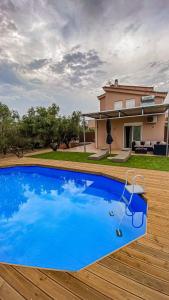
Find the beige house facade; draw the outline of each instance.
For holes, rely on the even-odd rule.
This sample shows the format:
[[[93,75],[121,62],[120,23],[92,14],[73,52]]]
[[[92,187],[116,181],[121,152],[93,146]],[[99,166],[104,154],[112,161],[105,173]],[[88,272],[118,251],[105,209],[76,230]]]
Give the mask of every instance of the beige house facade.
[[[95,138],[96,148],[102,149],[107,147],[106,140],[107,133],[106,126],[107,119],[111,119],[111,133],[113,138],[112,149],[128,149],[132,147],[132,141],[140,141],[163,142],[164,138],[166,114],[168,107],[165,103],[167,92],[154,91],[154,87],[138,86],[119,85],[117,79],[114,84],[108,85],[103,87],[104,93],[98,97],[100,108],[99,112],[85,114],[85,116],[95,119]]]

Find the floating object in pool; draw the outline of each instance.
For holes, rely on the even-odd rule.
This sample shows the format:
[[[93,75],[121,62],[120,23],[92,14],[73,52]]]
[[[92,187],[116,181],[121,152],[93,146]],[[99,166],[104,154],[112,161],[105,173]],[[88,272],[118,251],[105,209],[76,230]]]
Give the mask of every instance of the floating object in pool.
[[[109,214],[110,216],[114,216],[114,212],[113,211],[109,211]]]
[[[120,229],[116,229],[116,234],[118,237],[122,237],[122,231]]]

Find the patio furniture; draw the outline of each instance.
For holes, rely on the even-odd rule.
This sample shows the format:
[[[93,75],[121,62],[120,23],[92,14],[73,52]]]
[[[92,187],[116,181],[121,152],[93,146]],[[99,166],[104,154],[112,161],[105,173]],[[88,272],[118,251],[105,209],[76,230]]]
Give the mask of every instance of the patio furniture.
[[[145,147],[138,147],[136,148],[135,149],[135,153],[140,154],[147,154],[147,148]]]
[[[164,144],[156,144],[154,145],[154,149],[153,153],[156,155],[166,155],[166,146],[168,145]]]
[[[133,141],[132,144],[132,151],[135,151],[136,148],[147,148],[148,153],[149,152],[153,152],[154,146],[154,144],[158,143],[155,141]]]
[[[121,152],[117,155],[113,157],[108,157],[108,159],[114,162],[125,162],[130,158],[131,154],[131,150],[128,151],[124,150],[123,151],[119,151]]]
[[[108,155],[109,151],[106,149],[102,150],[101,150],[96,153],[93,154],[88,157],[88,159],[95,160],[99,160],[106,157]]]
[[[132,144],[132,151],[135,151],[135,153],[144,154],[146,154],[148,152],[153,152],[154,155],[166,155],[166,146],[167,148],[166,142],[162,141],[133,141]]]

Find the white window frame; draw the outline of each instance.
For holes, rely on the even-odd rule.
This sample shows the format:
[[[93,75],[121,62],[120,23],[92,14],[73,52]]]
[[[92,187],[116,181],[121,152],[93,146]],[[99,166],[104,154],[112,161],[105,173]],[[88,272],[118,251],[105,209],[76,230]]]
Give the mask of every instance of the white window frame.
[[[121,110],[123,107],[123,101],[122,100],[118,100],[114,102],[114,110]],[[117,105],[120,104],[119,107],[116,107],[116,105]]]
[[[135,107],[135,103],[137,102],[135,100],[134,98],[131,98],[131,99],[126,99],[126,108],[134,108]],[[131,106],[129,103],[133,103]],[[128,104],[129,104],[129,105]]]

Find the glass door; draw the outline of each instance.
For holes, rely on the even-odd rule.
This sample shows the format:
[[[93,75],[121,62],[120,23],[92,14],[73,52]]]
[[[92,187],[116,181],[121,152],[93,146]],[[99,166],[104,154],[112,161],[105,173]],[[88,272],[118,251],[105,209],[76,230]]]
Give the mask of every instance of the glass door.
[[[128,125],[124,126],[124,148],[132,148],[132,141],[141,141],[141,126],[134,125],[128,126],[126,126]]]
[[[125,126],[124,129],[124,148],[131,148],[132,144],[132,126]]]
[[[133,126],[132,129],[133,127],[132,141],[141,141],[141,126]]]

